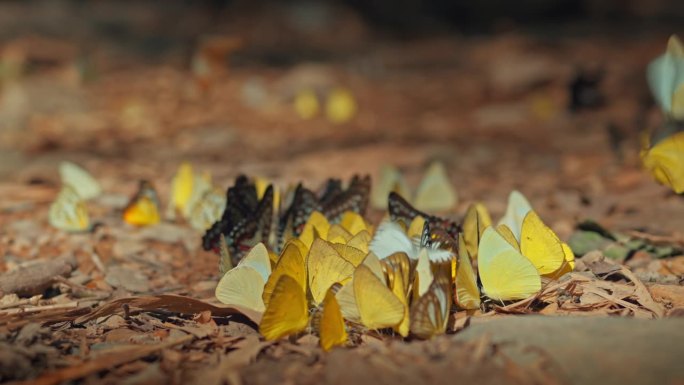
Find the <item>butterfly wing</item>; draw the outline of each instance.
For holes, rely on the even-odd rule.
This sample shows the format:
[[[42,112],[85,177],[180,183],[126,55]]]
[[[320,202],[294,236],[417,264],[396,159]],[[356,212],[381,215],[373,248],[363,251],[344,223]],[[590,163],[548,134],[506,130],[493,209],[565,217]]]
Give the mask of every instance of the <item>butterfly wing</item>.
[[[465,246],[469,254],[473,260],[477,259],[477,254],[479,242],[485,228],[489,227],[491,224],[491,218],[485,206],[480,203],[476,203],[470,205],[466,212],[462,225],[463,229],[463,238],[465,242]]]
[[[288,243],[281,254],[281,255],[276,266],[265,284],[262,297],[265,304],[268,305],[273,292],[277,283],[282,276],[287,275],[292,278],[305,290],[307,282],[306,271],[304,259],[298,247],[295,243]]]
[[[378,258],[383,259],[397,252],[403,252],[413,259],[417,258],[417,248],[401,227],[397,223],[389,221],[384,221],[379,226],[373,238],[370,243],[369,248]]]
[[[123,219],[129,224],[137,226],[146,226],[156,224],[160,222],[159,205],[159,199],[156,191],[150,182],[141,180],[138,192],[132,198],[124,210],[123,215]]]
[[[348,337],[340,307],[335,295],[336,291],[332,286],[327,292],[322,304],[322,311],[319,328],[320,345],[324,351],[329,351],[332,347],[346,344]]]
[[[522,224],[525,216],[528,212],[532,210],[531,206],[523,194],[516,190],[514,190],[509,194],[507,210],[505,214],[497,224],[504,224],[509,227],[518,241],[520,241],[520,236]]]
[[[535,266],[497,233],[492,227],[486,229],[480,243],[478,259],[478,270],[484,293],[491,299],[502,301],[524,299],[538,292],[541,288],[541,278]]]
[[[94,198],[100,195],[102,192],[101,186],[93,176],[81,167],[71,162],[64,161],[59,164],[59,172],[62,183],[66,185],[70,185],[82,199],[87,200]]]
[[[266,340],[274,340],[303,331],[308,325],[309,321],[307,300],[304,290],[296,280],[288,275],[282,275],[275,285],[274,289],[259,326],[259,330]]]
[[[48,215],[49,223],[54,227],[65,231],[74,232],[86,231],[90,229],[90,218],[85,203],[74,189],[68,185],[64,185],[54,202],[51,204]]]
[[[328,289],[336,282],[345,283],[349,280],[354,272],[354,266],[348,261],[341,257],[339,253],[327,242],[321,239],[315,239],[312,245],[307,258],[307,266],[309,290],[311,294],[314,304],[321,304]]]
[[[404,304],[394,295],[390,289],[381,282],[378,278],[369,268],[362,264],[355,270],[353,281],[355,298],[358,309],[360,319],[363,325],[370,329],[377,329],[396,326],[404,319]]]
[[[215,290],[215,294],[217,299],[224,304],[241,306],[259,312],[263,312],[265,308],[262,297],[264,286],[264,280],[259,272],[249,266],[238,266],[225,273],[219,282]]]
[[[437,277],[430,285],[428,290],[411,306],[410,319],[410,329],[411,333],[419,338],[428,339],[445,332],[450,311],[451,305],[451,299],[449,294],[451,290],[450,283],[448,279],[444,277]]]
[[[663,139],[651,148],[642,152],[641,156],[643,165],[654,177],[658,182],[669,187],[678,194],[684,193],[684,132],[680,132]]]
[[[547,275],[552,274],[561,268],[565,260],[565,252],[560,241],[555,233],[541,221],[539,217],[534,211],[530,211],[526,216],[523,222],[520,246],[521,253],[533,263],[541,275]]]
[[[415,207],[419,210],[431,212],[444,211],[450,210],[457,204],[457,195],[451,184],[446,172],[444,165],[440,162],[433,162],[428,168],[423,179],[417,189],[414,201]]]
[[[455,285],[456,289],[454,298],[455,302],[459,308],[469,310],[475,310],[480,308],[481,303],[480,292],[477,283],[477,279],[471,263],[471,259],[466,248],[462,236],[459,239],[459,256],[455,280]]]

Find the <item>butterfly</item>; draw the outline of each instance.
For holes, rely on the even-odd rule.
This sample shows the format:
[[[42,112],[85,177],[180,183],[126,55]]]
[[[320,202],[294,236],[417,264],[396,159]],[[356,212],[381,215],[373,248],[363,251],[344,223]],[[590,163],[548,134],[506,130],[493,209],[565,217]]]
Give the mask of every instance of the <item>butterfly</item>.
[[[308,120],[314,118],[318,113],[320,109],[318,98],[314,90],[310,88],[303,88],[297,92],[294,98],[293,105],[295,111],[300,118],[304,120]]]
[[[411,195],[409,188],[400,172],[396,169],[390,166],[386,166],[381,169],[379,181],[373,193],[373,203],[376,208],[383,208],[387,203],[388,193],[393,192],[401,196],[406,200],[411,200],[412,203],[418,210],[430,212],[445,211],[451,210],[457,203],[457,193],[453,188],[446,172],[444,165],[440,162],[432,162],[428,167],[422,180],[416,190],[415,195]]]
[[[644,168],[649,171],[656,180],[660,183],[671,188],[675,193],[680,194],[684,193],[684,132],[679,132],[663,139],[652,147],[646,142],[640,154]]]
[[[250,251],[235,267],[227,271],[220,280],[215,290],[215,296],[220,302],[231,305],[235,305],[259,312],[263,312],[266,309],[262,298],[265,284],[271,274],[271,264],[268,251],[262,242],[253,247]]]
[[[128,223],[135,226],[146,226],[156,224],[160,222],[159,205],[159,201],[157,193],[152,184],[148,181],[142,180],[136,193],[130,200],[123,212],[123,219]]]
[[[220,234],[224,235],[229,249],[234,258],[238,259],[255,244],[262,241],[268,242],[273,218],[273,201],[274,197],[273,186],[268,186],[260,200],[254,183],[250,182],[245,175],[241,175],[236,178],[234,186],[229,188],[226,195],[226,206],[220,220],[214,223],[205,233],[203,237],[203,249],[208,250],[213,250],[217,251]]]
[[[309,307],[305,291],[297,280],[286,274],[279,277],[274,287],[269,304],[264,313],[258,329],[266,340],[274,340],[302,332],[311,324],[318,331],[320,344],[325,352],[336,346],[343,345],[347,342],[348,337],[340,308],[335,296],[337,285],[332,285],[326,292],[324,298],[314,310],[315,314],[312,321],[309,315]]]
[[[71,232],[75,232],[88,231],[91,227],[89,216],[84,200],[78,194],[74,188],[67,184],[64,184],[56,199],[50,206],[48,218],[51,225],[55,228]]]
[[[514,189],[509,195],[507,209],[503,217],[498,222],[499,225],[506,225],[513,233],[516,239],[520,240],[520,231],[523,219],[532,208],[529,202],[522,193]]]
[[[469,252],[463,236],[459,236],[459,254],[455,279],[455,289],[454,301],[459,308],[467,310],[475,310],[480,308],[481,302],[481,297],[476,274],[473,269]]]
[[[101,186],[93,176],[81,167],[71,162],[64,161],[59,164],[59,172],[61,180],[64,185],[69,185],[78,195],[81,199],[88,200],[94,198],[100,195],[102,192]]]
[[[468,253],[473,259],[477,259],[477,251],[480,239],[485,228],[489,227],[492,223],[490,215],[485,206],[480,203],[470,204],[467,210],[462,225],[463,229],[462,238]]]
[[[541,277],[535,265],[518,250],[504,239],[493,227],[488,227],[483,233],[479,244],[478,255],[478,271],[484,294],[493,300],[502,301],[524,299],[541,291]]]
[[[681,41],[676,35],[672,35],[669,39],[666,52],[654,60],[648,65],[647,72],[647,77],[649,86],[654,97],[667,116],[675,120],[684,120],[684,46]]]
[[[509,196],[509,204],[505,215],[495,229],[501,237],[517,249],[534,264],[540,274],[553,278],[557,278],[574,268],[574,255],[568,245],[560,240],[556,234],[547,226],[543,222],[532,208],[526,198],[519,191],[513,191]]]
[[[432,229],[440,228],[444,230],[453,237],[456,237],[461,230],[460,226],[455,222],[445,218],[442,218],[425,213],[416,209],[407,201],[395,192],[390,192],[388,200],[388,210],[392,221],[397,221],[402,222],[407,225],[411,223],[416,217],[421,216],[429,224]]]
[[[357,103],[352,93],[348,89],[340,87],[335,87],[328,94],[325,107],[326,116],[329,121],[335,124],[342,124],[348,122],[356,116],[358,108]]]
[[[198,201],[194,202],[191,207],[188,220],[191,226],[196,229],[205,231],[209,228],[221,218],[222,213],[225,209],[226,205],[226,195],[216,188],[212,188],[205,191]]]
[[[184,217],[187,217],[189,210],[189,201],[195,189],[195,176],[191,164],[187,162],[182,162],[172,180],[171,187],[171,194],[166,216],[170,219],[175,218],[176,211],[181,212]]]
[[[286,245],[271,275],[265,285],[262,297],[267,306],[259,329],[266,339],[275,339],[303,331],[309,323],[309,303],[315,309],[322,309],[319,327],[321,343],[325,349],[346,341],[346,334],[339,305],[335,296],[337,289],[331,294],[330,290],[338,284],[345,283],[351,279],[355,266],[340,255],[330,243],[317,237],[313,242],[305,258],[301,255],[304,246],[298,244],[298,240],[294,240]]]
[[[445,275],[436,275],[425,293],[412,303],[410,311],[410,332],[418,338],[427,339],[431,338],[437,335],[445,333],[450,312],[451,306],[451,281]]]

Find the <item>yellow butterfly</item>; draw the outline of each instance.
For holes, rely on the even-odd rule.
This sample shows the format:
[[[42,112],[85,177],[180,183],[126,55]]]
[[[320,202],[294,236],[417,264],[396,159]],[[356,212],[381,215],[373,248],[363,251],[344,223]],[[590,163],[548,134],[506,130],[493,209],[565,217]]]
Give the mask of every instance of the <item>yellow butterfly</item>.
[[[263,298],[264,286],[266,281],[271,274],[271,268],[269,255],[267,250],[263,243],[259,243],[251,249],[247,255],[240,261],[236,267],[226,272],[219,282],[215,290],[215,296],[221,302],[230,305],[236,305],[262,313],[265,309]]]
[[[177,210],[186,217],[189,210],[188,203],[193,193],[195,176],[191,164],[187,162],[182,162],[172,180],[171,187],[171,194],[167,211],[167,217],[173,219]]]
[[[520,252],[533,263],[541,275],[552,275],[558,271],[563,265],[572,263],[574,268],[574,256],[566,256],[564,247],[562,243],[554,232],[542,222],[538,215],[534,211],[530,211],[524,218],[521,231],[520,248]]]
[[[99,196],[102,192],[101,186],[93,176],[81,167],[73,163],[66,161],[62,161],[59,166],[59,172],[62,184],[71,186],[78,195],[78,196],[84,200],[88,200]]]
[[[649,147],[647,141],[640,155],[644,168],[649,171],[658,182],[671,188],[675,193],[680,194],[684,193],[684,132],[678,132],[656,143],[653,147]],[[682,109],[684,112],[684,105]]]
[[[124,210],[123,215],[123,219],[129,224],[137,226],[143,226],[156,224],[160,222],[159,207],[159,201],[156,191],[149,181],[141,181],[140,183],[138,192],[132,198]]]
[[[361,319],[356,301],[356,297],[354,291],[354,285],[349,282],[340,289],[336,296],[337,301],[340,305],[341,311],[344,318],[352,322],[361,323]],[[380,280],[384,283],[385,277],[381,261],[371,252],[366,255],[366,256],[362,263],[367,268]]]
[[[322,302],[326,292],[334,283],[338,282],[342,284],[346,283],[351,277],[355,268],[353,264],[341,257],[339,253],[327,242],[320,239],[315,239],[309,251],[307,262],[308,287],[314,304],[318,304]]]
[[[356,268],[352,281],[356,304],[361,322],[364,326],[370,329],[378,329],[397,326],[401,323],[405,316],[405,305],[366,265],[362,264]]]
[[[301,252],[309,253],[307,249],[301,250],[294,240],[287,243],[284,248],[271,275],[269,277],[265,285],[263,292],[263,302],[268,306],[271,296],[280,277],[286,274],[297,281],[302,290],[306,290],[307,281],[305,260]]]
[[[455,282],[456,289],[454,299],[458,307],[465,310],[475,310],[480,308],[481,303],[480,292],[477,283],[477,277],[473,269],[466,245],[462,235],[459,235],[459,256],[456,273]]]
[[[380,174],[379,182],[372,192],[371,199],[371,203],[375,208],[382,209],[387,208],[387,198],[390,192],[394,191],[406,199],[412,202],[415,207],[419,210],[430,212],[451,210],[456,204],[458,199],[457,194],[452,185],[449,179],[443,164],[439,162],[433,162],[428,167],[416,191],[415,196],[412,196],[409,188],[400,172],[396,169],[390,166],[385,166],[381,169]]]
[[[275,340],[304,331],[310,323],[308,304],[305,291],[297,281],[288,275],[282,275],[278,280],[274,288],[270,302],[263,315],[259,328],[260,332],[266,340]],[[335,287],[331,287],[327,290],[323,301],[316,309],[317,314],[314,327],[318,330],[320,345],[326,352],[335,346],[344,345],[347,341],[348,337],[340,308],[335,297]]]
[[[419,338],[428,339],[434,336],[445,333],[450,312],[451,306],[451,283],[447,276],[441,275],[437,275],[430,285],[428,290],[411,305],[410,316],[410,330],[412,334]]]
[[[537,269],[530,261],[511,245],[493,228],[489,227],[484,232],[479,244],[478,257],[478,270],[484,294],[493,300],[504,301],[528,298],[541,290],[541,278]]]
[[[490,226],[492,222],[488,211],[485,206],[480,203],[470,204],[467,210],[463,222],[463,237],[467,251],[471,258],[477,259],[477,252],[480,239],[484,231],[484,229]]]
[[[88,212],[84,201],[78,194],[74,188],[69,185],[64,184],[56,199],[50,206],[48,219],[50,224],[55,228],[71,232],[79,232],[89,230],[91,226]]]

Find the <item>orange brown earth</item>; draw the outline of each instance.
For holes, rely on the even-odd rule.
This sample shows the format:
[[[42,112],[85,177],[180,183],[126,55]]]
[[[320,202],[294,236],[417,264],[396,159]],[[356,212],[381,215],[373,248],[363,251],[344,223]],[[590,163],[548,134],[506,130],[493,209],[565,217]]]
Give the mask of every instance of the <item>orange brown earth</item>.
[[[662,52],[671,29],[640,34],[598,34],[510,32],[484,36],[440,35],[400,40],[382,36],[345,8],[334,21],[344,40],[325,28],[303,43],[268,12],[259,15],[263,29],[254,28],[249,10],[194,39],[209,15],[194,14],[161,42],[155,22],[173,15],[142,6],[109,14],[110,21],[136,14],[127,33],[140,38],[98,40],[97,35],[75,39],[89,27],[75,23],[64,37],[19,30],[2,36],[2,91],[0,103],[0,291],[0,382],[48,384],[76,383],[387,383],[458,382],[544,384],[615,383],[682,384],[684,343],[684,198],[655,183],[640,167],[639,132],[659,124],[659,111],[651,104],[644,73],[647,63]],[[382,165],[398,166],[414,189],[429,162],[442,161],[458,194],[458,206],[444,215],[460,219],[471,202],[484,202],[495,219],[503,215],[510,190],[522,190],[545,222],[566,242],[595,223],[618,239],[600,241],[578,256],[575,272],[544,287],[538,297],[479,313],[453,312],[447,334],[428,341],[404,340],[387,332],[363,335],[356,345],[323,353],[312,335],[273,342],[262,341],[255,324],[213,298],[219,275],[217,255],[201,249],[201,233],[180,219],[138,229],[122,221],[122,212],[141,179],[152,181],[166,207],[172,177],[182,160],[212,175],[216,185],[227,188],[239,173],[263,177],[283,187],[300,181],[315,189],[331,177],[347,179],[357,173],[377,179]],[[100,224],[91,232],[73,234],[54,229],[48,223],[48,208],[61,188],[57,167],[63,159],[83,165],[101,184],[105,193],[87,204],[92,220]],[[351,90],[359,109],[350,121],[334,125],[321,115],[305,121],[291,107],[297,90],[308,85],[324,93],[341,85]],[[604,74],[599,86],[605,100],[600,107],[570,112],[568,86],[581,67],[589,72],[598,67]],[[40,9],[26,25],[46,23],[46,31],[70,17]],[[26,10],[14,3],[0,5],[0,13],[9,18]],[[94,17],[111,11],[104,5],[89,5],[84,12]],[[366,217],[377,225],[385,212],[371,208]],[[150,54],[145,42],[161,44],[160,53]],[[310,52],[320,52],[324,60],[312,60]]]

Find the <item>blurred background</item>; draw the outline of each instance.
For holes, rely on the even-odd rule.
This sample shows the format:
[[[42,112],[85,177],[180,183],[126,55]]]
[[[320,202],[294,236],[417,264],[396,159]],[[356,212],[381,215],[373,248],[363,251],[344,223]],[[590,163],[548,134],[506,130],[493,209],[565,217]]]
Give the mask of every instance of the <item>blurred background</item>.
[[[172,174],[183,159],[211,172],[218,185],[226,187],[238,172],[264,176],[283,185],[303,179],[315,187],[331,176],[346,178],[357,172],[376,176],[383,163],[398,166],[415,185],[429,161],[443,161],[460,195],[460,208],[477,199],[488,202],[494,215],[502,213],[509,190],[516,187],[540,203],[542,213],[557,212],[555,228],[566,236],[577,218],[598,217],[607,225],[634,227],[634,216],[646,198],[654,202],[645,219],[658,229],[682,225],[668,213],[682,202],[639,170],[639,131],[658,125],[659,113],[645,84],[645,65],[664,50],[669,35],[681,31],[684,3],[676,0],[588,1],[494,0],[475,2],[439,0],[193,1],[28,0],[0,2],[0,178],[5,196],[16,200],[26,196],[25,185],[58,189],[57,162],[68,158],[88,168],[108,191],[130,196],[141,178],[152,180],[165,198]],[[45,194],[46,204],[55,194]]]

